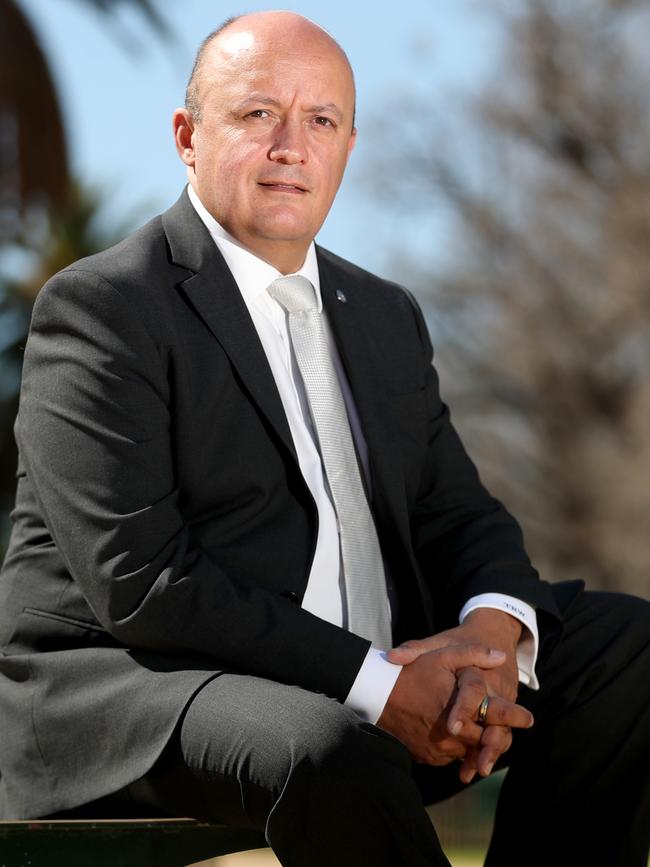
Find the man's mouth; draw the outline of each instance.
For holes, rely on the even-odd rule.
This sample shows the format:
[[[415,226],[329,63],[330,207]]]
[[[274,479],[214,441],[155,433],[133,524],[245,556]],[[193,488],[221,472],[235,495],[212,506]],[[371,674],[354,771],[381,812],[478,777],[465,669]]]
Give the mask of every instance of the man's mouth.
[[[272,191],[291,194],[299,194],[306,193],[307,189],[300,183],[288,181],[281,181],[269,180],[271,181],[258,182],[260,186]]]

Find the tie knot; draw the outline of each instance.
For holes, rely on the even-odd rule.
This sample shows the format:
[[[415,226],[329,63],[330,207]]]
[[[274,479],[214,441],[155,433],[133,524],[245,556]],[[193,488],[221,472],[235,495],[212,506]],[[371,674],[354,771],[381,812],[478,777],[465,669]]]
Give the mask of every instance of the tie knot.
[[[300,312],[317,309],[316,293],[312,284],[307,278],[298,275],[277,278],[269,285],[268,292],[289,313]]]

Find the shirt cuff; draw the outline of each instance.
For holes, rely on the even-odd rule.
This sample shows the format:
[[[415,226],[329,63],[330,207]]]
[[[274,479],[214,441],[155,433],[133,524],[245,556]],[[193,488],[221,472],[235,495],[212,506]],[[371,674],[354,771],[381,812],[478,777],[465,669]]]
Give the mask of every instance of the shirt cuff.
[[[387,660],[385,652],[374,648],[370,648],[361,666],[344,704],[352,709],[363,719],[372,724],[376,724],[386,704],[399,675],[402,669],[402,665],[395,665]]]
[[[478,608],[490,608],[504,611],[522,623],[524,627],[517,648],[517,660],[519,676],[519,681],[533,690],[539,690],[539,684],[535,671],[539,645],[539,637],[537,619],[535,609],[523,601],[505,594],[497,593],[485,593],[470,598],[463,607],[459,616],[459,623],[463,622],[470,612]]]

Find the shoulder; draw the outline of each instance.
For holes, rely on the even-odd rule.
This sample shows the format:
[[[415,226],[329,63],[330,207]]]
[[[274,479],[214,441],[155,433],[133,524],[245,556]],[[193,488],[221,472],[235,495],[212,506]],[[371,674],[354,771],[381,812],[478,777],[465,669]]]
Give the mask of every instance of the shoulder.
[[[60,272],[56,277],[71,278],[84,275],[94,276],[116,286],[127,287],[131,284],[149,282],[153,273],[162,272],[169,263],[169,258],[165,234],[163,228],[161,216],[157,216],[112,247],[75,261]]]
[[[317,245],[317,251],[319,267],[326,270],[328,276],[346,284],[380,293],[389,298],[399,299],[406,295],[408,299],[412,296],[398,283],[388,280],[370,272],[324,248]]]
[[[25,352],[27,366],[32,366],[42,355],[54,352],[57,345],[60,352],[88,352],[91,343],[97,353],[109,346],[111,355],[116,355],[120,346],[127,355],[137,350],[140,358],[156,358],[169,343],[174,320],[174,299],[177,294],[176,284],[187,276],[187,272],[170,265],[161,217],[157,216],[114,246],[73,263],[50,278],[38,294],[32,312],[30,330]]]
[[[317,253],[321,275],[335,288],[340,288],[347,296],[351,291],[369,316],[382,318],[405,317],[411,324],[415,323],[419,333],[426,335],[427,331],[419,305],[410,291],[404,286],[396,282],[383,278],[364,269],[324,248],[317,246]]]
[[[92,337],[99,345],[106,334],[120,334],[124,338],[133,333],[149,333],[154,325],[157,331],[164,307],[158,300],[164,291],[164,279],[159,276],[164,270],[151,265],[164,259],[164,234],[161,230],[161,220],[157,217],[114,246],[76,261],[49,278],[38,294],[32,310],[27,356],[34,353],[35,347],[42,337],[51,346],[53,337],[62,347],[74,335],[85,334],[84,339]]]
[[[97,311],[104,305],[123,305],[148,316],[155,310],[160,310],[164,296],[173,294],[174,287],[189,275],[187,270],[173,263],[162,215],[158,215],[115,245],[74,262],[51,277],[40,291],[34,309],[35,317],[42,308],[50,310],[52,305],[75,304]]]
[[[54,276],[55,282],[81,279],[102,281],[124,291],[135,290],[141,292],[149,287],[159,286],[163,280],[177,282],[187,277],[192,270],[189,264],[173,253],[174,243],[181,251],[184,244],[191,249],[214,249],[207,232],[191,204],[184,189],[179,198],[167,211],[154,217],[119,243],[107,249],[76,261]],[[179,237],[182,243],[178,245]]]

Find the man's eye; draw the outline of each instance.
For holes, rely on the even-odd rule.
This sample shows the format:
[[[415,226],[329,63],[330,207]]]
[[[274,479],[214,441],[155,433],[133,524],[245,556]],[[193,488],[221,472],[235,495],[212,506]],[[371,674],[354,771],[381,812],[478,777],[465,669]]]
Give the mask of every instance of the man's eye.
[[[333,121],[329,118],[323,116],[319,116],[314,119],[314,122],[318,125],[326,127],[334,127],[335,125]]]
[[[251,112],[246,116],[250,117],[263,119],[269,116],[268,111],[262,109],[258,109]]]

